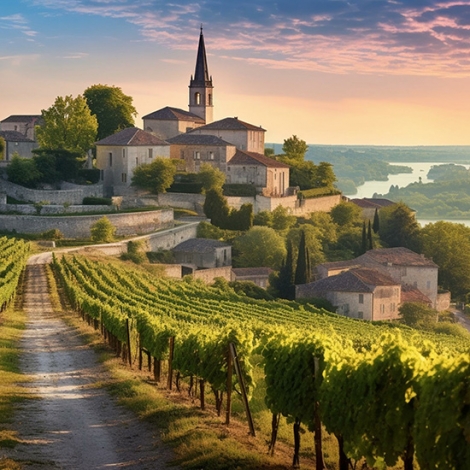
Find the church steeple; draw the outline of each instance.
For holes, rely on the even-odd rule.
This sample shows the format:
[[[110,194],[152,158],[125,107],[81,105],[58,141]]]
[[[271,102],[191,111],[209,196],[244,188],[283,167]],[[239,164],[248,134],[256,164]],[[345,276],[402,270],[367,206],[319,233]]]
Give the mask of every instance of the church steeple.
[[[191,78],[189,88],[189,111],[199,116],[205,120],[206,124],[212,122],[213,118],[213,91],[212,78],[209,74],[206,55],[202,25],[201,25],[198,49],[196,63],[194,78],[192,75]]]

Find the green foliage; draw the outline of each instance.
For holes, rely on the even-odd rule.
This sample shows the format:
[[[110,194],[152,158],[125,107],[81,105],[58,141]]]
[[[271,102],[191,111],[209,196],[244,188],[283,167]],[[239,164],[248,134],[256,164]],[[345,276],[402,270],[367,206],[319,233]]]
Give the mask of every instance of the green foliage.
[[[295,264],[293,250],[293,243],[287,238],[287,248],[286,257],[283,261],[279,273],[270,276],[270,285],[269,289],[275,297],[291,300],[295,300],[295,287],[294,280]]]
[[[380,226],[379,234],[381,240],[385,242],[389,247],[405,247],[418,252],[420,251],[419,234],[420,229],[414,214],[409,207],[402,203],[397,203],[390,206],[382,208],[379,214]]]
[[[66,150],[83,155],[93,146],[96,138],[98,125],[96,117],[92,115],[85,99],[79,94],[75,99],[70,95],[65,97],[57,97],[54,104],[48,110],[42,110],[43,125],[36,127],[36,136],[41,148],[48,149],[57,149]]]
[[[97,140],[100,140],[113,134],[125,128],[134,126],[134,120],[137,115],[137,111],[133,105],[133,98],[124,94],[120,87],[111,86],[98,84],[91,86],[84,91],[83,95],[92,114],[96,116],[98,124],[97,133]]]
[[[212,224],[220,228],[226,228],[227,221],[229,216],[230,210],[226,199],[223,195],[221,190],[211,189],[206,193],[205,203],[203,207],[205,215],[210,219]]]
[[[16,184],[28,187],[34,187],[39,180],[41,175],[33,159],[22,158],[15,154],[6,169],[9,181]]]
[[[439,285],[446,289],[451,291],[453,297],[459,299],[463,300],[465,295],[470,291],[470,271],[468,267],[470,266],[470,228],[463,225],[440,221],[433,224],[429,224],[420,230],[420,238],[423,254],[434,261],[439,267]]]
[[[80,153],[62,149],[36,149],[32,152],[35,154],[33,158],[38,169],[41,174],[40,181],[41,182],[52,184],[56,183],[62,180],[67,181],[75,181],[83,164],[84,161]]]
[[[306,245],[306,241],[305,230],[300,230],[300,239],[298,247],[298,253],[295,273],[294,276],[294,285],[306,284],[311,281],[312,274],[310,262],[309,251]]]
[[[5,159],[6,143],[4,138],[0,136],[0,160],[4,160]]]
[[[227,284],[239,295],[245,295],[251,298],[263,300],[273,300],[273,296],[272,296],[264,289],[260,287],[251,281],[232,281]]]
[[[353,203],[348,201],[342,201],[331,210],[330,214],[332,219],[335,223],[341,227],[348,226],[352,226],[362,224],[362,211],[360,207]]]
[[[256,187],[252,184],[223,184],[223,193],[225,196],[242,197],[255,197],[257,193]]]
[[[286,230],[292,227],[296,222],[296,217],[289,214],[288,210],[284,207],[279,205],[271,213],[271,227],[276,230],[281,231]]]
[[[170,159],[156,157],[152,163],[139,165],[134,170],[131,185],[151,192],[152,194],[165,193],[167,188],[169,188],[173,181],[176,170],[175,166]]]
[[[147,261],[147,257],[144,251],[144,242],[140,241],[132,241],[132,240],[127,243],[127,253],[123,253],[121,256],[121,259],[126,260],[130,260],[136,264],[140,264]]]
[[[299,254],[300,246],[303,242],[309,254],[309,258],[311,266],[315,266],[318,264],[325,262],[325,258],[323,250],[321,236],[322,238],[322,233],[316,226],[305,224],[298,228],[294,228],[289,231],[286,238],[287,243],[291,243],[293,247],[293,258],[297,261]]]
[[[257,213],[254,217],[253,224],[256,225],[272,227],[272,213],[269,211],[265,210]]]
[[[424,304],[418,303],[407,302],[402,304],[399,308],[399,317],[403,323],[409,326],[418,328],[427,327],[431,325],[436,323],[438,316],[437,311],[429,307]]]
[[[308,149],[306,142],[300,139],[295,135],[289,138],[284,140],[284,143],[282,149],[285,155],[290,159],[299,161],[303,161],[306,153]]]
[[[285,257],[286,251],[283,238],[273,229],[268,227],[254,226],[240,237],[236,238],[234,242],[234,247],[238,254],[236,261],[237,267],[270,267],[276,269],[280,268],[283,258]]]
[[[114,241],[116,229],[112,224],[108,218],[104,216],[97,221],[92,225],[90,230],[91,232],[91,237],[94,242],[110,242]]]
[[[80,168],[77,177],[81,185],[85,183],[88,184],[90,183],[92,184],[96,184],[99,182],[100,178],[100,170],[96,168]]]
[[[310,199],[322,197],[332,195],[336,195],[341,193],[340,191],[330,187],[318,187],[299,191],[298,196],[299,199]],[[300,186],[298,183],[296,186]]]
[[[210,190],[221,191],[223,186],[225,182],[225,175],[222,171],[208,163],[203,163],[200,168],[199,173],[197,173],[197,182],[202,185],[203,194]]]
[[[89,197],[84,197],[82,203],[84,205],[112,205],[112,199],[110,198],[99,197],[91,196],[87,196]]]

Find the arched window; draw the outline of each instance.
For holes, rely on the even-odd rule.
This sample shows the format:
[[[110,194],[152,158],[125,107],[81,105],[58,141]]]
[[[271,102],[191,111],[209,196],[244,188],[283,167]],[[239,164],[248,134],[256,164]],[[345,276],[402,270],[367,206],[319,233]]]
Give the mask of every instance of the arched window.
[[[201,94],[198,92],[196,92],[195,95],[195,103],[196,105],[200,105],[201,103]]]

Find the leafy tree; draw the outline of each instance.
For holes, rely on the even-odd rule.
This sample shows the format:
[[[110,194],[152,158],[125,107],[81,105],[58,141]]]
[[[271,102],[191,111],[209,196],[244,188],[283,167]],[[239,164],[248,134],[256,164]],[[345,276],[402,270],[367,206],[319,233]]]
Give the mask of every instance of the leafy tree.
[[[413,327],[424,327],[429,326],[437,322],[438,315],[437,311],[425,305],[420,303],[407,302],[402,304],[399,308],[399,316],[402,322],[407,325]]]
[[[359,206],[351,202],[347,201],[342,201],[332,209],[330,213],[332,219],[335,223],[341,227],[348,225],[357,225],[362,223],[362,211]]]
[[[323,245],[324,249],[336,243],[338,238],[337,227],[332,218],[330,213],[322,212],[315,212],[311,214],[307,223],[311,223],[313,227],[315,227],[318,232],[318,237]]]
[[[390,247],[405,247],[415,251],[420,251],[419,244],[419,233],[420,229],[414,214],[409,207],[402,203],[397,203],[381,209],[380,214],[380,229],[379,234],[381,239]]]
[[[33,158],[41,175],[40,181],[46,183],[53,184],[61,180],[70,181],[74,181],[77,177],[84,161],[80,153],[76,153],[61,149],[35,149]]]
[[[334,184],[336,180],[336,176],[333,170],[332,164],[327,162],[320,162],[316,169],[316,184],[314,187],[319,187],[333,188]]]
[[[268,157],[273,158],[275,154],[274,148],[270,148],[268,147],[264,149],[264,155]]]
[[[4,160],[5,159],[6,143],[3,137],[0,136],[0,160]]]
[[[296,268],[294,278],[294,284],[296,285],[309,283],[311,280],[311,268],[310,263],[309,252],[306,243],[305,231],[301,229],[297,260]]]
[[[153,194],[163,193],[171,186],[176,170],[175,166],[171,160],[166,158],[155,158],[153,162],[148,164],[141,164],[134,169],[131,185],[149,191]]]
[[[53,106],[46,110],[42,110],[42,117],[44,124],[36,127],[36,133],[37,139],[41,148],[50,149],[59,149],[66,150],[83,155],[92,147],[96,139],[98,123],[96,117],[92,115],[85,99],[79,94],[75,99],[70,95],[65,97],[57,97]]]
[[[19,157],[19,155],[15,154],[6,169],[9,181],[16,184],[29,187],[34,187],[37,182],[40,179],[41,175],[33,159]]]
[[[289,138],[284,140],[284,143],[282,149],[285,155],[290,159],[298,161],[303,161],[306,153],[308,149],[306,142],[300,139],[295,135]]]
[[[292,159],[286,158],[282,158],[283,162],[291,166],[289,178],[289,186],[298,186],[302,190],[310,189],[318,186],[317,167],[312,161],[300,161]]]
[[[238,267],[270,267],[278,270],[286,254],[286,250],[283,238],[272,228],[259,226],[255,226],[248,230],[245,234],[234,241],[234,248],[238,254],[235,260]]]
[[[321,238],[321,233],[315,226],[305,224],[300,227],[289,230],[286,239],[287,243],[291,242],[293,249],[293,257],[296,265],[298,264],[299,250],[302,243],[302,237],[306,248],[308,250],[311,266],[316,266],[316,265],[324,262],[325,260]]]
[[[197,182],[201,184],[204,193],[212,189],[218,190],[222,191],[222,186],[224,185],[226,176],[221,170],[213,166],[208,163],[203,163],[197,176]]]
[[[269,211],[265,210],[257,213],[254,217],[253,224],[256,225],[272,227],[272,213]]]
[[[230,230],[234,230],[243,231],[249,230],[253,225],[253,218],[254,220],[253,211],[253,205],[250,203],[246,203],[241,206],[239,210],[232,209],[229,214],[226,228]]]
[[[271,213],[272,217],[272,222],[271,226],[276,230],[284,230],[288,229],[293,226],[296,222],[296,217],[290,215],[285,207],[281,206],[277,206]]]
[[[221,189],[210,189],[206,194],[206,196],[203,208],[205,215],[210,219],[212,224],[220,228],[226,228],[227,223],[230,211],[226,198],[223,195]]]
[[[108,218],[105,216],[98,220],[92,225],[90,230],[91,232],[91,237],[93,241],[98,242],[110,242],[114,241],[116,229],[112,224]]]
[[[113,134],[125,128],[134,126],[134,119],[137,115],[137,111],[133,105],[133,98],[124,94],[121,88],[112,86],[98,84],[90,87],[85,90],[83,95],[93,115],[96,116],[98,124],[97,135],[97,140],[100,140]]]
[[[454,298],[464,299],[465,295],[470,291],[470,228],[466,227],[462,224],[457,224],[441,221],[433,224],[429,224],[421,229],[420,236],[423,254],[434,261],[439,267],[439,284],[445,289],[450,290]]]
[[[270,291],[273,292],[276,297],[283,298],[289,300],[295,300],[294,268],[294,257],[292,243],[288,238],[287,243],[287,250],[286,257],[283,262],[278,274],[273,276],[270,280]]]

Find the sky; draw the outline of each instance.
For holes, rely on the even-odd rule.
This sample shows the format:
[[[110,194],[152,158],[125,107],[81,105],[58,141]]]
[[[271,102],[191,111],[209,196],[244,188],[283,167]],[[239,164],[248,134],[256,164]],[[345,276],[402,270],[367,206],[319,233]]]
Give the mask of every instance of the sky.
[[[188,84],[194,71],[200,27],[203,26],[209,71],[213,78],[214,120],[232,116],[267,129],[266,142],[280,143],[294,134],[311,144],[378,145],[470,145],[470,0],[202,0],[0,0],[0,120],[14,114],[37,114],[53,105],[57,96],[78,95],[90,86],[99,83],[120,87],[125,94],[132,96],[137,111],[136,126],[142,128],[142,116],[166,106],[188,109]]]

